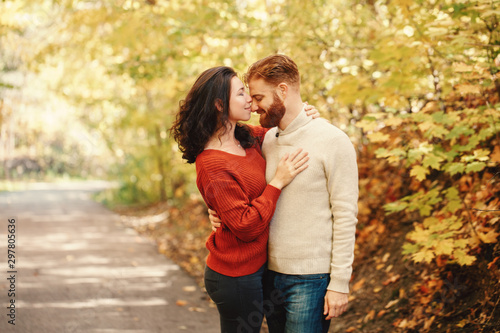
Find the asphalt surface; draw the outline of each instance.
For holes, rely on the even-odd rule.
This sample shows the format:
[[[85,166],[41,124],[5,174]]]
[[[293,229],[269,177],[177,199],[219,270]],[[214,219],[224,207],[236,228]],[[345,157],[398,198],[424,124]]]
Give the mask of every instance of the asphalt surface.
[[[39,333],[70,333],[81,332],[110,333],[193,332],[214,333],[220,331],[217,310],[209,305],[205,295],[191,278],[169,259],[158,253],[154,244],[123,224],[118,216],[90,199],[90,194],[106,185],[98,182],[64,184],[35,184],[25,191],[0,193],[0,332]]]

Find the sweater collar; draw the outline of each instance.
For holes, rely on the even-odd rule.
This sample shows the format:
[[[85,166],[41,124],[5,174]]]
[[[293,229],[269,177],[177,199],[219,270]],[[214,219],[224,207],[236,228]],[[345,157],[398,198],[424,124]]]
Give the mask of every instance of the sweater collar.
[[[277,132],[280,136],[289,134],[304,126],[312,120],[312,116],[307,116],[305,111],[303,107],[301,112],[292,121],[285,129],[286,130],[281,130],[278,126],[277,128]]]

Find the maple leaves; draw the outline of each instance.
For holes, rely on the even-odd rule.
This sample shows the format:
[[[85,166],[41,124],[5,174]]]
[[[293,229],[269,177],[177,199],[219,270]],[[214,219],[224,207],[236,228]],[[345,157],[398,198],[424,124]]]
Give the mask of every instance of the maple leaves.
[[[357,125],[369,133],[367,136],[376,148],[375,152],[377,157],[384,159],[391,165],[402,165],[409,170],[409,176],[415,180],[409,182],[413,193],[385,205],[387,213],[406,212],[406,215],[416,211],[423,220],[414,222],[415,229],[406,236],[410,243],[404,244],[403,253],[410,256],[416,262],[430,263],[439,257],[440,262],[457,263],[461,265],[472,265],[476,259],[474,253],[481,244],[497,243],[499,233],[494,225],[499,219],[491,214],[495,209],[479,209],[474,207],[483,205],[480,199],[486,199],[489,207],[498,203],[499,181],[492,173],[497,165],[500,151],[496,145],[500,131],[500,118],[492,116],[500,111],[500,104],[492,107],[489,101],[496,101],[497,97],[493,91],[484,96],[484,100],[478,102],[485,107],[472,108],[452,95],[443,106],[447,112],[436,109],[437,104],[429,104],[418,113],[406,114],[368,115]],[[475,215],[471,214],[471,209],[476,211]],[[402,121],[393,121],[399,117]]]
[[[464,225],[462,221],[455,216],[448,218],[439,219],[435,217],[429,217],[424,220],[422,225],[417,224],[414,230],[407,235],[407,239],[412,243],[406,243],[403,247],[403,254],[410,254],[412,258],[415,262],[422,262],[429,263],[435,258],[441,256],[439,260],[443,260],[442,256],[446,256],[461,265],[470,265],[475,261],[475,257],[466,253],[468,243],[467,239],[457,237]]]

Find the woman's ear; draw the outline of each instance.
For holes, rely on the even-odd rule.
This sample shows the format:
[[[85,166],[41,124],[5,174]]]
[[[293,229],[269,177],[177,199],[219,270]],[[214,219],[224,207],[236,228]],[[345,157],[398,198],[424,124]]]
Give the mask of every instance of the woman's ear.
[[[223,112],[223,103],[221,99],[218,99],[215,101],[215,105],[218,110],[218,111]]]

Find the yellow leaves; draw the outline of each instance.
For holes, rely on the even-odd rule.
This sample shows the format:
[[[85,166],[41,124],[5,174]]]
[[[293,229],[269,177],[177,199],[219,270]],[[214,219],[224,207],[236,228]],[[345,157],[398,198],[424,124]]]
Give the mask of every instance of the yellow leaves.
[[[445,171],[449,173],[452,176],[458,173],[463,173],[465,170],[465,165],[466,164],[457,162],[455,163],[450,163],[445,166]]]
[[[367,137],[372,143],[379,143],[388,141],[392,137],[388,134],[378,131],[386,126],[393,127],[397,127],[404,123],[404,119],[400,117],[380,112],[376,113],[371,113],[356,124],[356,127],[361,128],[366,132],[368,132]]]
[[[383,142],[387,141],[390,137],[388,134],[384,134],[380,132],[376,132],[374,133],[368,134],[367,136],[370,141],[374,143]]]
[[[379,126],[379,124],[375,121],[372,119],[367,119],[366,117],[356,123],[356,127],[361,128],[366,132],[376,130]]]
[[[460,63],[453,63],[453,65],[452,67],[454,71],[458,73],[467,72],[471,72],[475,69],[474,68],[472,65],[468,65],[462,62]]]
[[[427,31],[428,31],[428,35],[431,37],[434,37],[439,38],[447,34],[449,30],[447,28],[443,27],[429,27]]]
[[[478,232],[478,235],[482,242],[483,241],[485,243],[496,243],[499,235],[500,235],[500,233],[495,232],[495,231],[493,228],[486,233]]]
[[[418,123],[418,128],[423,132],[424,132],[435,126],[434,122],[430,121],[425,121],[419,124]]]
[[[416,179],[420,181],[424,180],[429,173],[429,169],[420,165],[416,165],[411,169],[410,174],[410,175],[416,177]]]
[[[473,248],[474,238],[457,238],[464,226],[464,222],[456,216],[453,215],[447,218],[440,218],[433,216],[426,218],[421,225],[417,225],[414,230],[407,235],[407,239],[413,242],[413,244],[405,244],[404,249],[404,254],[410,254],[413,261],[429,263],[435,258],[440,258],[442,264],[448,258],[462,265],[469,265],[474,262],[475,257],[467,253],[467,247]],[[479,235],[490,242],[495,242],[499,234],[491,230],[489,233]]]
[[[387,114],[383,112],[372,112],[361,120],[357,122],[355,126],[359,128],[362,128],[365,132],[369,132],[377,130],[383,127],[384,118],[387,117]],[[392,117],[388,119],[390,119],[394,118],[392,115]]]
[[[425,113],[432,113],[439,110],[439,107],[437,102],[435,101],[429,101],[420,111],[420,112]]]
[[[428,168],[426,167],[430,167],[437,170],[440,170],[440,165],[444,160],[444,158],[440,156],[438,156],[434,154],[429,154],[425,156],[423,160],[423,167]]]
[[[463,95],[473,94],[477,94],[477,95],[481,94],[481,86],[477,85],[467,84],[460,84],[455,87],[458,92]]]
[[[415,253],[412,257],[413,261],[414,261],[417,263],[421,262],[430,263],[435,256],[435,254],[433,251],[429,250],[424,250],[426,251],[422,251]]]
[[[485,162],[483,161],[488,161],[490,157],[489,158],[490,151],[487,149],[477,149],[473,151],[473,155],[465,155],[461,157],[461,161],[463,162],[480,161]]]
[[[447,239],[439,241],[435,248],[435,254],[438,255],[450,255],[453,253],[454,247],[454,243],[452,239]]]
[[[469,65],[462,62],[458,63],[454,63],[452,66],[452,70],[456,73],[463,78],[463,81],[468,82],[466,81],[472,82],[476,80],[489,79],[490,75],[489,71],[484,67],[483,67],[478,64],[470,65]],[[459,90],[461,86],[473,86],[480,90],[482,86],[467,84],[466,83],[455,87]],[[465,88],[468,89],[470,88]]]
[[[470,265],[474,262],[476,258],[473,256],[469,255],[464,251],[460,249],[454,251],[453,255],[458,264],[468,266],[466,265]]]
[[[388,126],[394,126],[396,127],[401,125],[404,121],[402,118],[398,117],[397,117],[392,116],[385,120],[384,121],[385,125]]]
[[[420,226],[416,226],[414,231],[410,232],[407,237],[409,239],[417,243],[423,243],[428,241],[430,234],[428,229],[425,229]]]
[[[445,191],[446,195],[445,196],[448,201],[448,202],[443,209],[444,212],[447,212],[454,213],[459,209],[462,207],[462,202],[459,196],[459,194],[458,190],[454,187],[450,187],[449,189]],[[462,224],[458,222],[457,222],[460,226]]]

